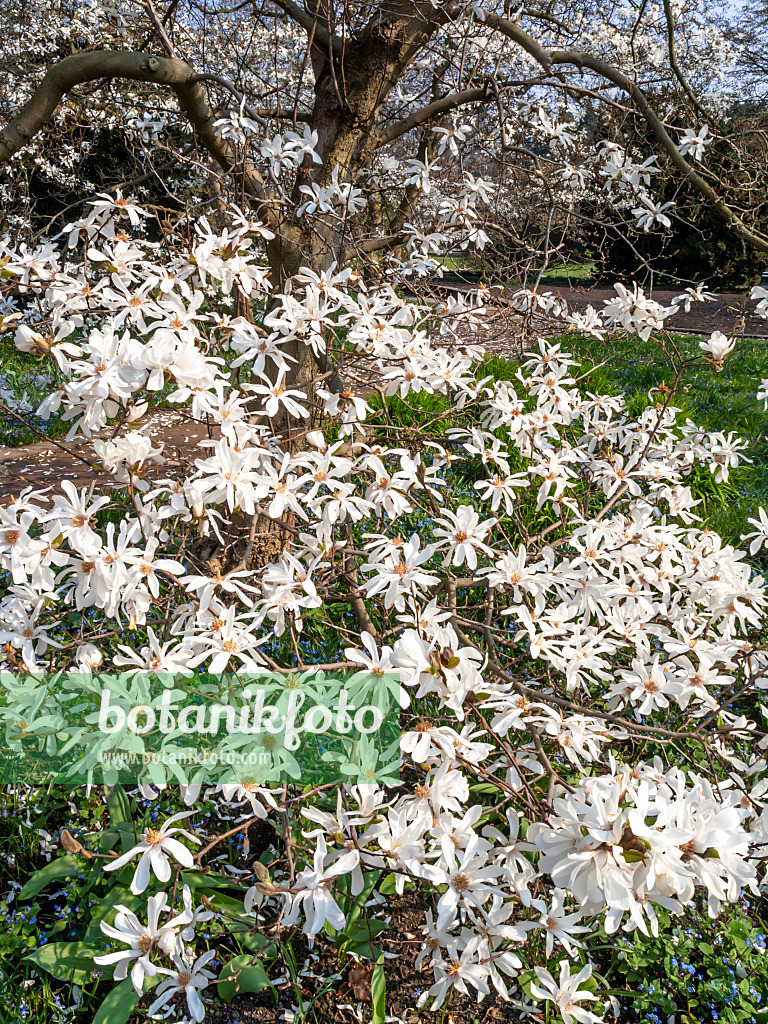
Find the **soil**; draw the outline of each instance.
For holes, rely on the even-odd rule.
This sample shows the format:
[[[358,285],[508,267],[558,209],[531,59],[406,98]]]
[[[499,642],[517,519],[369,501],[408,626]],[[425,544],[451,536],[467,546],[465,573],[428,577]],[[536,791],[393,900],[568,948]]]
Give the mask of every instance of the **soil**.
[[[17,497],[26,488],[42,489],[56,487],[63,480],[71,480],[78,489],[91,486],[100,491],[123,487],[110,473],[98,468],[99,460],[94,451],[93,441],[109,439],[111,428],[96,434],[91,440],[80,437],[68,442],[63,439],[42,439],[36,443],[16,448],[0,447],[0,504],[5,505]],[[176,412],[159,412],[145,422],[154,441],[164,445],[163,453],[167,461],[163,465],[163,476],[174,475],[174,469],[189,459],[204,457],[204,452],[197,447],[197,442],[205,437],[218,435],[214,429],[209,432],[206,424],[193,421],[186,421]],[[141,427],[141,423],[132,426]]]
[[[429,1010],[429,1003],[419,1011],[417,1007],[420,995],[431,986],[434,975],[425,962],[423,971],[416,970],[415,959],[421,948],[425,906],[423,896],[408,891],[403,896],[390,896],[383,914],[390,919],[390,929],[377,936],[376,944],[392,957],[385,960],[387,1020],[404,1024],[442,1024],[451,1018],[456,1024],[517,1024],[521,1020],[519,1010],[493,993],[479,1004],[474,998],[455,993],[448,1007],[444,1006],[434,1013]],[[313,952],[320,958],[310,967],[314,974],[327,976],[343,970],[342,978],[332,990],[314,999],[311,989],[301,992],[306,1005],[312,1002],[312,1009],[307,1019],[315,1024],[368,1024],[371,1020],[370,963],[348,959],[341,964],[332,943],[322,938],[317,939]],[[288,989],[280,989],[281,999],[276,1007],[269,992],[236,996],[230,1004],[206,1015],[206,1024],[275,1024],[286,1019],[285,1014],[296,1001],[295,993]]]

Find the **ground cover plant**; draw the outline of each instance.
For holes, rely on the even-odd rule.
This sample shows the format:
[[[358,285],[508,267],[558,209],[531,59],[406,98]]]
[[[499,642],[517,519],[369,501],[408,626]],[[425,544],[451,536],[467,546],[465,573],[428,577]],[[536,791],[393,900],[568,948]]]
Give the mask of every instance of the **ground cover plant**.
[[[666,329],[677,309],[710,301],[705,284],[683,281],[669,306],[626,283],[598,307],[575,313],[529,269],[565,268],[582,224],[634,238],[670,227],[676,208],[653,194],[661,164],[744,244],[766,252],[759,119],[728,132],[721,74],[736,44],[705,5],[529,12],[502,4],[397,1],[387,4],[268,1],[245,5],[24,5],[4,16],[1,149],[7,232],[0,241],[0,342],[8,352],[0,398],[12,445],[47,432],[65,446],[87,440],[91,482],[19,487],[0,511],[0,685],[3,891],[0,1014],[14,1021],[374,1021],[764,1021],[764,863],[768,838],[764,547],[768,518],[760,503],[768,380],[760,348],[717,332],[691,340]],[[487,358],[488,287],[437,298],[428,286],[457,251],[527,284],[508,298],[519,315],[560,313],[569,331],[545,338],[529,332],[514,359]],[[184,448],[151,429],[170,408],[197,434]],[[339,680],[371,718],[349,716],[330,700]],[[253,686],[275,703],[256,729]],[[768,289],[753,288],[754,316],[768,318]],[[226,756],[247,750],[260,758],[233,771]],[[19,52],[32,10],[37,20],[26,60]],[[177,759],[190,735],[207,757]]]

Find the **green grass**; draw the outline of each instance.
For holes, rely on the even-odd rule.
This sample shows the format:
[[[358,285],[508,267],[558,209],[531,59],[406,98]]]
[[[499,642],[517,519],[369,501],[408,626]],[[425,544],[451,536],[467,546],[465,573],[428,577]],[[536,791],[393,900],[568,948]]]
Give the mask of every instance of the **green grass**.
[[[594,282],[597,265],[594,261],[575,262],[569,261],[556,261],[546,266],[541,281],[541,286],[562,286],[584,284]],[[515,288],[521,287],[521,280],[519,276],[504,278],[504,269],[491,270],[486,263],[479,262],[470,255],[466,257],[458,256],[448,256],[438,260],[447,274],[486,274],[504,287]],[[530,288],[535,282],[538,275],[538,268],[532,266],[527,272],[527,284]]]
[[[459,272],[468,270],[481,272],[484,266],[470,256],[465,257],[459,256],[446,256],[436,260],[447,272]]]
[[[0,401],[4,402],[0,409],[0,444],[9,447],[18,447],[39,441],[42,434],[46,436],[63,436],[70,426],[62,422],[57,415],[45,421],[33,414],[43,401],[62,381],[53,360],[40,358],[17,350],[10,335],[0,336]],[[4,408],[7,403],[3,390],[9,393],[19,401],[25,397],[33,411],[19,411],[18,415],[25,423]]]
[[[713,497],[706,510],[708,523],[730,542],[738,545],[740,535],[748,530],[747,519],[756,516],[760,505],[768,506],[768,414],[755,396],[762,379],[768,377],[768,342],[747,340],[730,355],[720,373],[702,360],[686,367],[679,382],[681,390],[672,403],[697,424],[711,431],[734,432],[749,442],[750,448],[745,454],[754,461],[751,466],[745,465],[731,475],[730,485]],[[601,341],[568,335],[560,339],[564,347],[584,362],[584,371],[590,362],[596,365],[582,385],[586,390],[625,395],[632,413],[639,411],[650,389],[663,384],[671,386],[675,378],[674,367],[657,344],[643,342],[637,337]],[[698,337],[675,336],[675,341],[687,361],[701,355]]]
[[[551,263],[545,270],[541,282],[559,281],[568,282],[579,282],[591,281],[595,276],[596,265],[595,261],[586,261],[582,263],[568,262]]]

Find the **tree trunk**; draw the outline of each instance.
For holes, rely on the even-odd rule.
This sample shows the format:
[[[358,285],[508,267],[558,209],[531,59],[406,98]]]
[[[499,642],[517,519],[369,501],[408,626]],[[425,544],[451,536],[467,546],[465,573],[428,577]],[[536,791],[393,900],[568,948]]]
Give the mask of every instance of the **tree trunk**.
[[[312,47],[312,59],[315,76],[315,99],[309,124],[317,136],[316,150],[323,161],[319,168],[308,156],[298,171],[293,198],[295,208],[301,204],[300,186],[314,183],[327,187],[337,166],[339,182],[353,182],[375,147],[380,108],[404,71],[438,25],[431,7],[432,17],[414,16],[414,6],[405,4],[401,13],[394,4],[387,22],[374,17],[357,41],[348,45],[342,55]],[[298,218],[283,221],[267,247],[273,287],[277,292],[304,267],[320,274],[340,257],[341,236],[336,224],[316,218],[310,223]],[[248,557],[248,565],[254,569],[276,559],[290,543],[291,533],[260,514],[253,523],[237,522],[238,531],[256,536]],[[297,338],[285,345],[286,354],[294,360],[286,377],[286,386],[312,395],[312,381],[323,371],[310,348]],[[293,451],[301,449],[306,426],[286,417],[275,423],[276,431],[288,437],[288,447]]]

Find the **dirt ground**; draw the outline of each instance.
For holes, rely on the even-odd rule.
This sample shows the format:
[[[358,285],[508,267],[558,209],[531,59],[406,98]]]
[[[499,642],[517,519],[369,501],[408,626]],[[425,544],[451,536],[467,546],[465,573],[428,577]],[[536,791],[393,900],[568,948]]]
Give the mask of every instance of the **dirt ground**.
[[[41,440],[35,443],[16,448],[0,447],[0,504],[7,504],[28,487],[41,489],[58,486],[62,480],[71,480],[77,488],[94,486],[97,491],[121,486],[110,473],[98,468],[98,458],[94,453],[93,440],[109,438],[111,431],[110,427],[88,440],[81,436],[68,442],[62,438]],[[194,451],[194,457],[205,457],[205,451],[197,448],[197,442],[204,437],[219,435],[214,429],[209,432],[207,424],[184,420],[178,413],[161,411],[152,416],[147,423],[150,435],[156,444],[163,443],[166,475],[172,475],[173,468]]]
[[[388,955],[385,963],[387,1020],[404,1024],[488,1024],[521,1024],[520,1012],[514,1003],[502,1000],[494,991],[479,1004],[474,998],[455,992],[448,1006],[431,1013],[429,1001],[421,1010],[416,1005],[434,981],[434,975],[426,960],[420,971],[414,964],[421,947],[425,905],[422,896],[407,891],[401,896],[390,896],[384,914],[390,921],[390,928],[376,937],[376,945]],[[372,968],[371,962],[345,960],[342,965],[330,941],[320,937],[313,948],[318,957],[312,969],[313,973],[326,976],[342,970],[342,976],[329,991],[319,995],[311,989],[302,990],[302,999],[313,1005],[308,1019],[316,1024],[367,1024],[371,1019],[370,979]],[[231,1004],[206,1017],[207,1024],[275,1024],[286,1020],[285,1011],[296,1004],[296,994],[283,988],[278,1006],[268,992],[235,996]],[[543,1014],[534,1013],[529,1020],[543,1024]]]

